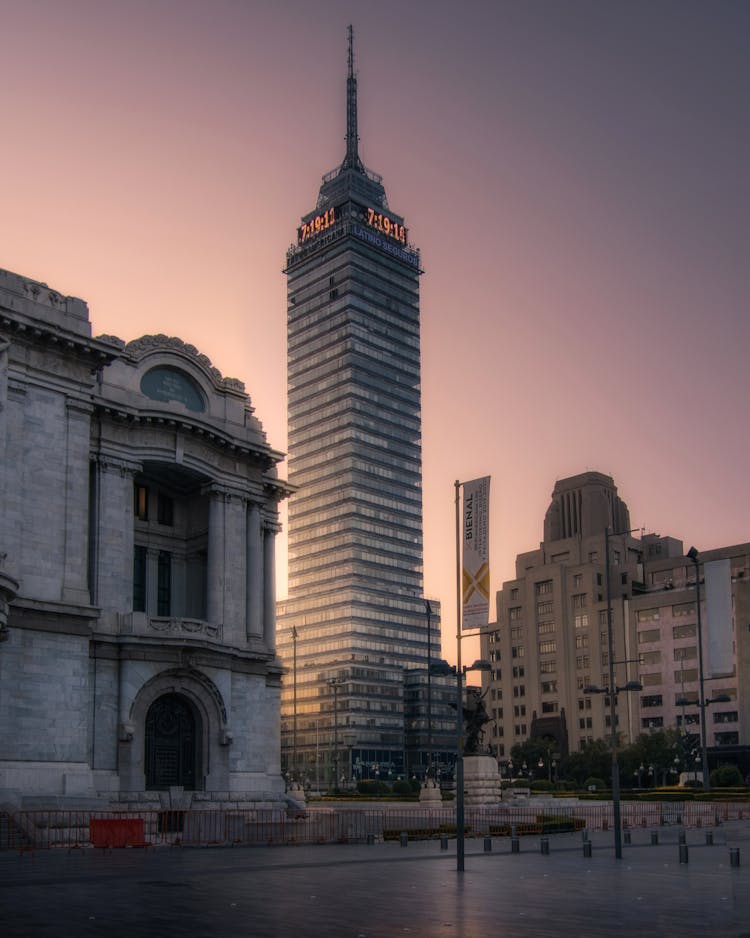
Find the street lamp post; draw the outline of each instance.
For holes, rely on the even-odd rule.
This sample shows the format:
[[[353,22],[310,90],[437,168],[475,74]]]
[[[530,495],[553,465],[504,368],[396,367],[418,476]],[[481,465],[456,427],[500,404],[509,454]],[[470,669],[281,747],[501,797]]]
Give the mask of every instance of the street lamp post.
[[[427,627],[427,655],[428,659],[427,676],[427,708],[428,746],[428,754],[427,777],[431,778],[433,774],[432,725],[431,665],[432,650],[431,645],[431,634],[432,608],[429,600],[425,600],[425,607]]]
[[[616,706],[617,702],[617,693],[621,691],[642,690],[639,682],[627,682],[623,688],[617,687],[615,675],[614,638],[613,630],[610,561],[610,537],[630,534],[633,530],[613,532],[609,526],[605,529],[605,565],[606,601],[608,653],[609,671],[609,687],[605,689],[594,687],[584,688],[584,693],[606,693],[609,697],[610,723],[610,738],[612,765],[612,783],[613,821],[616,859],[622,859],[620,796],[620,781],[617,749],[618,745],[617,716]]]
[[[333,689],[334,699],[334,721],[333,778],[333,783],[334,789],[339,788],[339,777],[338,772],[339,764],[338,741],[338,703],[337,699],[339,686],[346,682],[342,678],[332,678],[328,680],[328,685]]]
[[[696,609],[697,623],[697,636],[699,667],[699,694],[701,742],[701,756],[704,792],[710,791],[710,782],[708,766],[706,722],[706,706],[704,686],[704,676],[702,630],[699,559],[699,553],[695,547],[691,546],[686,556],[693,562],[695,570]]]
[[[472,671],[491,671],[491,666],[489,662],[479,658],[470,666],[459,667],[450,665],[444,660],[437,661],[431,667],[433,675],[454,675],[456,679],[456,768],[455,772],[456,784],[456,827],[457,849],[457,872],[463,872],[465,867],[465,819],[463,733],[463,681],[467,672]]]

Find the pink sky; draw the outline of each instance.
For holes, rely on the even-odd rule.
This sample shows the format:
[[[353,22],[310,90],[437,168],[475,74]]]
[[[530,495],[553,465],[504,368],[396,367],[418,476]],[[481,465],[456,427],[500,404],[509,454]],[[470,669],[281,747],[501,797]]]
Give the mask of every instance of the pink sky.
[[[148,332],[175,334],[195,344],[225,374],[243,379],[274,448],[286,447],[285,254],[301,215],[314,207],[321,176],[344,158],[346,25],[354,23],[362,158],[384,181],[392,210],[404,215],[426,271],[422,279],[425,568],[426,592],[444,603],[444,653],[453,658],[455,640],[453,481],[492,475],[492,589],[513,576],[515,554],[537,546],[554,480],[592,468],[613,475],[635,523],[705,549],[750,539],[748,396],[749,71],[746,51],[750,6],[738,1],[584,2],[312,2],[302,0],[3,0],[1,9],[0,110],[3,131],[0,266],[88,300],[95,334],[112,332],[127,340]]]

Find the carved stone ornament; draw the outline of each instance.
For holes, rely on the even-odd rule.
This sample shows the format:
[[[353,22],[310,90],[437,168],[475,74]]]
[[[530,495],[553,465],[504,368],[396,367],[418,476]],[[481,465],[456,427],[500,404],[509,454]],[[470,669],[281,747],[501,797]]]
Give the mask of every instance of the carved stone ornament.
[[[132,742],[135,732],[135,728],[133,724],[127,723],[121,723],[120,725],[119,738],[121,742]]]
[[[185,342],[178,337],[170,337],[164,334],[146,335],[127,343],[124,348],[127,353],[139,358],[145,354],[158,349],[173,350],[190,357],[208,371],[216,383],[228,389],[245,392],[245,383],[235,378],[224,378],[220,372],[205,354],[200,353],[194,345]]]

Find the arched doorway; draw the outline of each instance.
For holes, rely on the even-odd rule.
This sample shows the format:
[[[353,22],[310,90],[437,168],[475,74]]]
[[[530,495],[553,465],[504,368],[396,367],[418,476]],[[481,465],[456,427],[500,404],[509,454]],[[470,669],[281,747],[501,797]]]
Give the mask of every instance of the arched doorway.
[[[183,696],[176,694],[168,694],[160,697],[151,704],[147,713],[145,728],[145,764],[146,786],[147,790],[166,790],[172,786],[181,786],[187,790],[196,790],[200,776],[200,718],[193,705]]]

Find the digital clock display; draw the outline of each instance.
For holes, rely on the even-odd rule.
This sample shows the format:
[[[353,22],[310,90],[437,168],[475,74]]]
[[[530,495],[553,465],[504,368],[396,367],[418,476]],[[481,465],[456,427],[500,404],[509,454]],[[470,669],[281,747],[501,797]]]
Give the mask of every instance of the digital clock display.
[[[401,224],[387,215],[368,206],[366,210],[366,221],[369,226],[390,237],[404,244],[407,242],[405,225]]]
[[[332,206],[324,212],[315,216],[307,222],[302,224],[298,229],[298,243],[302,244],[308,241],[316,235],[332,226],[336,220],[335,208]]]

